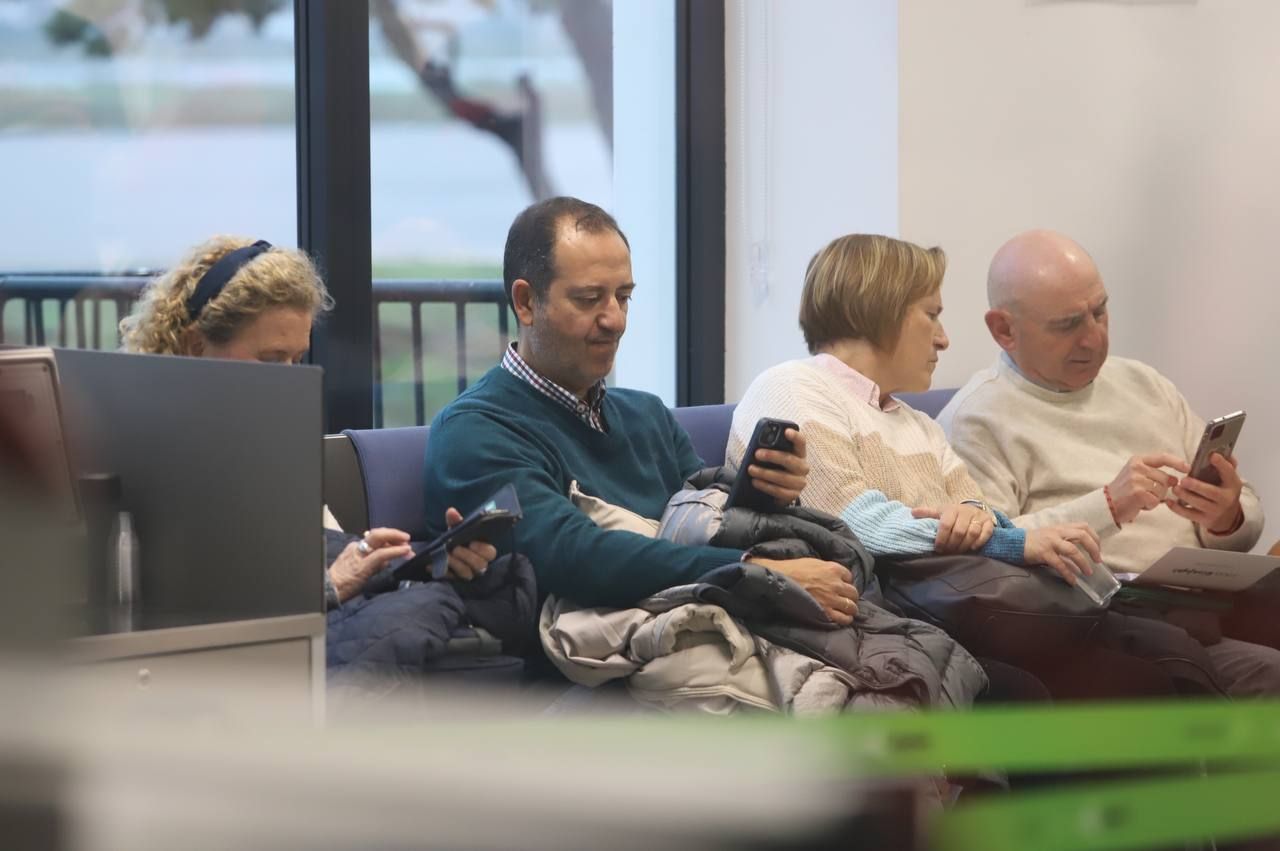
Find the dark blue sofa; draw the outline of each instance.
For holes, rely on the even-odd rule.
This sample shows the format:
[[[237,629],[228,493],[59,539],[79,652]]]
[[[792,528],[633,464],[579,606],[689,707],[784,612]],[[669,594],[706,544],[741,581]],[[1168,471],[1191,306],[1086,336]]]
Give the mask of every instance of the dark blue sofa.
[[[422,468],[428,437],[428,427],[411,427],[346,431],[341,435],[327,437],[325,443],[325,500],[344,529],[356,531],[382,526],[406,530],[415,540],[427,539],[423,490],[424,472]],[[695,450],[707,465],[717,465],[723,462],[734,404],[674,408],[673,414],[690,435]],[[901,398],[913,407],[935,417],[955,392],[951,387],[918,394],[901,394]]]

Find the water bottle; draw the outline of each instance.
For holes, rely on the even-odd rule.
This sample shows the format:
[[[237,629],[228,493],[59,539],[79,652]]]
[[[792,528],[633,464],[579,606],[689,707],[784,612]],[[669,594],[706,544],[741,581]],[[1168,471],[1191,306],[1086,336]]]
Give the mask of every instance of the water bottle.
[[[138,628],[141,601],[140,584],[140,565],[138,541],[132,515],[127,511],[122,509],[115,512],[108,539],[107,567],[110,585],[111,627],[115,632],[131,631]]]
[[[137,628],[140,604],[140,564],[137,533],[132,515],[124,508],[122,486],[119,476],[109,473],[84,475],[80,480],[81,495],[84,505],[88,538],[91,597],[94,614],[94,630],[129,631]]]

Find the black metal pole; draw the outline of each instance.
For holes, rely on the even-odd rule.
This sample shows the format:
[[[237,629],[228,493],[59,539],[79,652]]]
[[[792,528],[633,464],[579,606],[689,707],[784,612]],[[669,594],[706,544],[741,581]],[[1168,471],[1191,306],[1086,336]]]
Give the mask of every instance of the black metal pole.
[[[369,40],[368,0],[295,0],[296,96],[299,246],[315,259],[338,307],[313,331],[311,360],[325,368],[326,432],[370,427],[373,419],[373,315],[371,255]]]
[[[725,360],[725,194],[726,190],[725,119],[725,4],[716,0],[677,0],[677,248],[677,403],[681,405],[710,404],[724,402]]]

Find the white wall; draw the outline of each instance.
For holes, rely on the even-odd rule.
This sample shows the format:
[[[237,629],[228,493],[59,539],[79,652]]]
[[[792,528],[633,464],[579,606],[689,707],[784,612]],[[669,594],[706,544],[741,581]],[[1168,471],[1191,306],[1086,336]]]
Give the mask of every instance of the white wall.
[[[986,263],[1003,239],[1033,225],[1059,229],[1078,239],[1095,256],[1112,298],[1112,352],[1149,361],[1172,379],[1206,418],[1244,407],[1250,414],[1239,450],[1242,469],[1277,512],[1280,505],[1280,457],[1271,451],[1270,438],[1280,427],[1280,396],[1272,391],[1280,344],[1273,336],[1280,300],[1270,248],[1280,233],[1280,49],[1280,4],[1269,0],[1202,0],[1192,3],[1029,3],[1022,0],[911,0],[900,11],[900,225],[904,238],[944,245],[951,259],[944,296],[952,349],[940,363],[936,384],[956,384],[993,359],[996,351],[981,322]],[[1279,524],[1274,523],[1262,543],[1269,547]]]
[[[1204,417],[1244,408],[1250,413],[1239,451],[1243,470],[1280,517],[1280,455],[1270,452],[1270,436],[1280,430],[1280,395],[1271,393],[1280,344],[1273,336],[1280,300],[1270,248],[1280,236],[1280,54],[1280,4],[1271,0],[1178,0],[1174,2],[1050,2],[1046,0],[861,0],[805,3],[728,0],[729,215],[726,398],[735,399],[760,369],[803,352],[795,320],[803,268],[811,252],[833,235],[858,230],[879,231],[946,248],[951,263],[943,292],[952,346],[935,374],[935,386],[957,385],[997,353],[982,323],[986,261],[1003,240],[1026,227],[1054,227],[1079,239],[1097,259],[1112,297],[1112,352],[1150,361],[1175,381]],[[748,46],[757,20],[765,17],[769,53],[765,67],[737,67],[745,20]],[[748,246],[754,241],[769,246],[770,290],[758,301],[750,283]],[[745,80],[748,97],[771,97],[769,121],[752,108],[742,129],[738,101]],[[1280,533],[1280,519],[1262,537],[1263,548]],[[764,168],[749,155],[767,141]]]
[[[898,214],[897,163],[897,3],[893,0],[809,0],[783,3],[766,0],[730,0],[726,4],[727,126],[726,399],[737,400],[757,373],[777,362],[806,354],[796,319],[804,269],[811,255],[833,237],[852,231],[896,233]]]

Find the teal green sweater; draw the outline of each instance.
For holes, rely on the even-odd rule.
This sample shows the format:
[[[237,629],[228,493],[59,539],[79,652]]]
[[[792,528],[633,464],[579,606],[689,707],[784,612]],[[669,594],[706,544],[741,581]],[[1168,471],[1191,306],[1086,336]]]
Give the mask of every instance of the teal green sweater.
[[[602,530],[573,505],[568,496],[570,482],[576,480],[583,492],[646,517],[660,519],[667,500],[701,464],[685,432],[657,396],[633,390],[609,389],[602,407],[610,432],[602,435],[565,408],[497,366],[439,413],[432,424],[426,455],[426,511],[432,534],[440,533],[446,507],[455,506],[465,514],[508,482],[514,483],[525,516],[514,528],[510,548],[527,556],[533,564],[541,595],[552,593],[582,605],[624,607],[662,589],[693,581],[714,567],[739,561],[742,553],[734,549],[683,546],[629,532]]]

